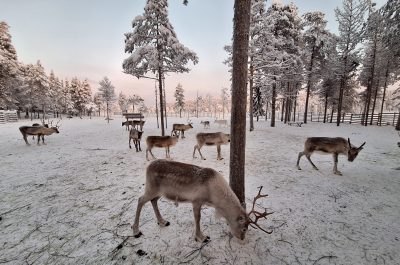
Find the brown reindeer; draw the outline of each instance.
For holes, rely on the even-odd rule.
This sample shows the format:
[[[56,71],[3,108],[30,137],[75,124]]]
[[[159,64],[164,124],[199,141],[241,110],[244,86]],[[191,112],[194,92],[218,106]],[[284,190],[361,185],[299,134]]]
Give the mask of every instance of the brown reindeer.
[[[145,121],[141,120],[133,120],[131,121],[126,121],[122,122],[122,126],[126,126],[126,130],[129,130],[129,126],[133,126],[132,127],[137,129],[141,131],[143,131],[143,127],[145,123]]]
[[[45,144],[44,139],[44,135],[48,136],[54,133],[59,133],[59,130],[58,121],[55,127],[53,127],[47,128],[43,126],[23,126],[19,127],[19,129],[27,145],[30,145],[27,140],[27,135],[36,135],[38,136],[38,140],[37,145],[40,145],[40,139],[42,136],[42,143]]]
[[[42,126],[48,128],[49,128],[48,123],[47,124],[42,121],[42,124],[37,123],[33,123],[32,126],[34,127],[38,127]],[[33,134],[32,139],[35,139],[35,137]]]
[[[318,169],[311,160],[310,158],[313,152],[321,152],[324,154],[332,154],[334,161],[333,173],[339,175],[343,174],[337,169],[338,157],[339,154],[345,155],[348,157],[348,161],[353,162],[365,144],[365,141],[360,147],[356,147],[351,144],[349,137],[346,142],[346,139],[339,137],[334,138],[324,137],[310,137],[305,142],[304,151],[300,152],[298,156],[297,165],[297,169],[301,170],[299,163],[302,156],[305,155],[309,162],[310,162],[314,169],[318,170]]]
[[[144,131],[140,131],[134,128],[133,127],[130,131],[129,136],[129,148],[133,148],[131,146],[131,141],[132,139],[135,146],[136,150],[136,152],[142,151],[141,148],[140,143],[143,132]]]
[[[178,143],[179,136],[148,136],[146,139],[147,146],[146,153],[146,158],[149,162],[148,153],[150,153],[153,158],[153,159],[157,159],[155,157],[151,151],[153,147],[164,147],[166,150],[166,158],[170,158],[170,147],[176,145],[177,141]]]
[[[232,234],[239,239],[243,240],[249,226],[256,227],[267,233],[272,233],[261,228],[256,222],[261,218],[265,218],[270,214],[266,210],[262,213],[258,212],[254,210],[256,200],[268,195],[260,195],[261,187],[258,194],[253,201],[253,209],[247,214],[245,210],[223,176],[218,172],[210,168],[204,168],[194,165],[165,160],[155,160],[147,167],[146,174],[145,194],[139,198],[134,223],[132,227],[134,235],[138,239],[142,234],[139,229],[139,223],[141,210],[144,204],[150,200],[159,225],[163,227],[171,225],[163,218],[160,213],[157,202],[162,196],[176,203],[183,202],[187,202],[192,203],[195,222],[195,240],[201,242],[207,242],[210,238],[202,233],[200,226],[201,208],[204,204],[215,208],[218,215],[224,217],[230,227]]]
[[[178,135],[179,137],[178,133],[180,132],[182,140],[184,137],[185,139],[184,133],[185,131],[190,129],[193,128],[192,124],[190,123],[186,124],[188,125],[182,124],[173,124],[173,128],[171,132],[171,136]]]
[[[220,126],[224,125],[226,128],[228,125],[228,124],[227,120],[215,120],[214,123],[218,124]]]
[[[193,158],[196,158],[195,155],[196,148],[197,149],[200,155],[203,160],[207,160],[203,156],[200,150],[201,149],[203,145],[212,146],[217,146],[217,160],[222,160],[221,153],[221,145],[225,145],[229,143],[230,141],[230,136],[231,135],[220,132],[215,132],[217,133],[199,133],[196,135],[197,143],[194,147],[193,156]]]
[[[210,127],[210,122],[208,121],[202,121],[199,123],[204,125],[204,129],[209,129]]]

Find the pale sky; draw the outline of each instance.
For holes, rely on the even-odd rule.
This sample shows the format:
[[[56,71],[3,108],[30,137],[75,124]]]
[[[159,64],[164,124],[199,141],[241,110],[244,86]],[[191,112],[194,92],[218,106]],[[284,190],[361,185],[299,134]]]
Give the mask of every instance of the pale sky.
[[[98,87],[98,82],[107,75],[115,87],[117,95],[121,90],[126,94],[138,94],[144,98],[146,105],[154,105],[154,81],[147,79],[139,79],[123,73],[122,62],[129,55],[124,53],[124,33],[131,31],[131,21],[138,15],[143,14],[146,0],[0,0],[0,20],[8,23],[12,37],[12,41],[17,51],[18,59],[26,64],[40,60],[48,74],[52,69],[58,77],[70,79],[75,76],[81,79],[88,78],[91,85],[95,91]],[[184,6],[181,0],[169,0],[169,18],[176,31],[179,41],[187,47],[197,53],[200,62],[196,65],[190,65],[191,71],[187,73],[172,75],[166,77],[167,102],[174,102],[173,93],[178,83],[183,85],[186,99],[195,99],[197,90],[203,97],[208,93],[220,96],[221,87],[230,87],[228,68],[222,63],[227,56],[223,49],[224,45],[229,44],[232,36],[233,0],[190,0],[188,6]],[[298,0],[293,2],[299,7],[300,13],[318,10],[324,12],[328,21],[328,27],[332,32],[337,32],[337,25],[334,14],[334,8],[341,5],[341,0]],[[377,7],[381,6],[387,1],[379,0]],[[267,1],[269,6],[272,1]]]

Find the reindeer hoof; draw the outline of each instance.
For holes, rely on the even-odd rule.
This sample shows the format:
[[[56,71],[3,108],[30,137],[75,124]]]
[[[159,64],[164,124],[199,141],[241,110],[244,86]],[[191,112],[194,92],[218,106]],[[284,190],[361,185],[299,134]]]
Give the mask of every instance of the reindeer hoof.
[[[134,235],[135,238],[139,238],[140,237],[143,235],[142,232],[137,233],[139,234]]]
[[[170,224],[170,222],[168,221],[166,221],[163,223],[158,222],[158,225],[164,227],[171,225]]]
[[[342,173],[339,171],[335,172],[334,173],[334,174],[342,176]]]
[[[196,237],[195,240],[197,242],[201,241],[202,243],[206,243],[210,241],[210,237],[208,236],[207,236],[202,240],[198,240]]]

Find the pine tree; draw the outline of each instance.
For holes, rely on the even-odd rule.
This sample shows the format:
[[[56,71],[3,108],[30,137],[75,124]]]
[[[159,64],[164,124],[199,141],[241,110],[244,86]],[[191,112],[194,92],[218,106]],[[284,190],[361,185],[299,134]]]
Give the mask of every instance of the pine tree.
[[[20,82],[19,75],[21,74],[20,65],[17,60],[17,54],[11,40],[11,36],[8,30],[10,28],[6,22],[0,21],[0,108],[4,108],[16,106],[18,100],[16,97],[17,94],[15,90],[16,87],[20,86]]]
[[[181,84],[179,83],[176,88],[175,91],[174,95],[176,100],[175,105],[175,109],[178,110],[179,110],[180,118],[182,117],[182,110],[184,109],[185,105],[184,89],[183,88]]]
[[[132,53],[123,63],[123,68],[125,73],[130,74],[138,78],[142,78],[149,72],[156,74],[156,79],[159,85],[160,109],[164,111],[163,84],[164,74],[170,72],[181,73],[190,71],[186,66],[190,60],[196,65],[198,59],[195,53],[184,46],[178,40],[176,34],[168,18],[168,5],[167,0],[148,0],[144,9],[144,14],[135,18],[132,23],[133,31],[125,34],[125,52]],[[165,135],[164,124],[164,114],[161,110],[161,125],[162,135]]]
[[[305,50],[305,63],[307,70],[307,78],[306,97],[304,119],[303,123],[307,123],[308,103],[310,94],[313,89],[314,85],[318,83],[322,62],[325,58],[323,46],[327,43],[327,39],[329,35],[328,31],[325,29],[327,22],[324,17],[324,13],[316,11],[318,12],[308,12],[303,15],[303,25],[305,28],[303,35]]]
[[[339,24],[339,35],[338,48],[340,57],[339,74],[340,78],[339,87],[339,97],[338,102],[337,121],[336,123],[338,127],[340,124],[343,102],[343,96],[346,88],[349,88],[348,82],[354,74],[359,64],[360,60],[358,44],[363,40],[364,32],[363,33],[364,17],[368,5],[366,0],[344,0],[343,3],[342,9],[336,8],[335,11],[336,17]]]
[[[99,89],[102,100],[106,103],[106,107],[107,117],[106,117],[108,124],[110,119],[109,115],[110,105],[114,102],[116,98],[114,90],[114,86],[113,86],[110,81],[107,77],[103,77],[105,78],[99,82],[100,86]]]
[[[128,99],[125,94],[121,93],[123,92],[121,91],[118,97],[118,104],[122,113],[126,113],[128,108],[128,103],[129,105]]]

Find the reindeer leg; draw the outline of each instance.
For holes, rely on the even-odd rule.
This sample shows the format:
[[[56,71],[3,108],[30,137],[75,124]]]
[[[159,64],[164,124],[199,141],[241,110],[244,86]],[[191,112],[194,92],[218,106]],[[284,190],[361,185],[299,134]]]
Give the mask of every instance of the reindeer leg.
[[[217,152],[218,156],[217,154],[217,160],[222,160],[223,158],[221,156],[221,146],[219,145],[217,145]]]
[[[141,149],[140,143],[140,140],[138,140],[139,151],[143,151]]]
[[[42,135],[42,141],[43,145],[47,145],[46,144],[44,140],[44,135]]]
[[[197,158],[195,156],[195,152],[198,147],[197,143],[194,147],[193,156],[193,158]]]
[[[201,231],[200,227],[201,209],[201,204],[197,202],[193,202],[193,210],[195,222],[195,240],[199,242],[206,242],[210,240],[210,237],[204,235]]]
[[[306,154],[306,157],[311,164],[315,170],[319,170],[318,169],[313,162],[312,163],[310,156],[311,158],[311,154]]]
[[[297,167],[300,171],[301,169],[299,165],[300,160],[301,158],[304,154],[304,152],[301,152],[298,154]]]
[[[143,205],[154,198],[153,196],[149,196],[146,194],[145,194],[139,198],[135,217],[134,223],[132,226],[133,231],[133,235],[137,238],[141,236],[142,234],[139,229],[139,223],[140,215]]]
[[[155,159],[156,159],[151,150],[152,149],[147,148],[146,151],[146,158],[149,162],[150,161],[148,157],[148,153],[150,153],[154,160]]]
[[[40,142],[41,134],[38,134],[38,138],[37,145],[40,145]]]
[[[132,149],[131,144],[131,137],[129,137],[129,148]]]
[[[203,145],[201,143],[198,147],[198,151],[201,157],[201,159],[206,160],[205,156],[204,158],[200,150],[201,149]]]
[[[182,134],[181,139],[185,138],[184,134],[184,130],[182,130]]]
[[[338,155],[339,154],[335,153],[333,155],[334,162],[333,173],[337,175],[341,175],[343,174],[339,171],[338,171],[337,167],[338,159]]]
[[[161,215],[159,210],[158,205],[157,203],[160,197],[157,197],[151,200],[151,201],[156,217],[158,221],[158,225],[160,225],[162,227],[169,226],[170,224],[171,223],[163,219]]]
[[[28,145],[29,146],[30,145],[27,140],[27,135],[25,134],[23,134],[23,138],[27,146]]]

